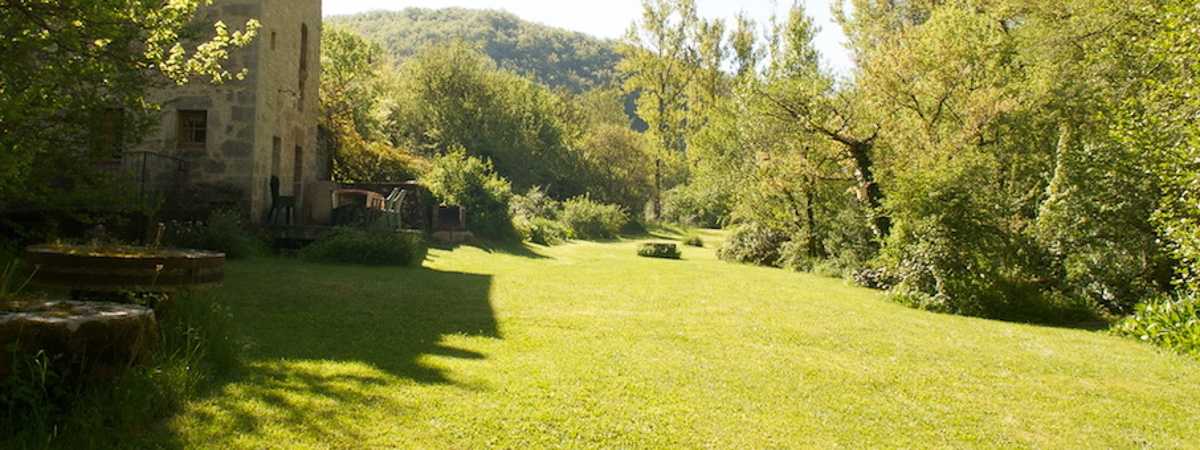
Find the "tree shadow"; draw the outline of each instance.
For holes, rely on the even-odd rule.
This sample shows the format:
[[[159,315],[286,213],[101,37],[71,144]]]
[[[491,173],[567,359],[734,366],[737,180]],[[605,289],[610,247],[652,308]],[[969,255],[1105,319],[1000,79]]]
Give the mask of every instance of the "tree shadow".
[[[491,275],[439,271],[423,268],[393,268],[315,264],[282,258],[264,258],[228,264],[225,285],[197,300],[216,302],[227,308],[237,334],[247,343],[241,364],[201,393],[184,417],[202,426],[187,433],[189,440],[198,438],[221,442],[231,433],[297,433],[335,437],[342,442],[360,442],[355,405],[383,405],[391,411],[414,407],[380,395],[378,386],[407,382],[422,384],[459,386],[444,369],[421,362],[428,356],[484,361],[488,355],[442,342],[447,335],[503,339],[490,301]],[[135,440],[163,448],[183,448],[191,444],[168,422]]]
[[[441,338],[451,335],[502,338],[489,300],[492,278],[488,275],[437,271],[424,268],[386,268],[309,264],[283,259],[269,259],[232,267],[223,289],[217,294],[238,321],[238,331],[252,344],[248,355],[251,360],[325,360],[362,362],[396,376],[424,383],[449,383],[443,371],[418,362],[424,354],[469,359],[483,359],[486,355],[446,346]]]
[[[524,242],[508,241],[479,241],[465,244],[456,244],[434,243],[429,246],[433,248],[448,251],[452,251],[460,247],[470,247],[479,249],[490,254],[500,254],[535,259],[554,259],[547,255],[537,252],[535,248]]]

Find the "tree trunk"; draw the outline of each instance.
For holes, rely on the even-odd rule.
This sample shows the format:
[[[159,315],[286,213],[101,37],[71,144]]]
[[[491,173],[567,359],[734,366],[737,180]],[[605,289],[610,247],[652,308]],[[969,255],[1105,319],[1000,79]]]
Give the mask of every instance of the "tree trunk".
[[[655,161],[655,174],[653,204],[653,219],[658,221],[661,217],[662,209],[661,201],[662,169],[662,161],[660,156]]]
[[[823,257],[822,253],[817,241],[817,235],[814,202],[814,186],[810,186],[806,193],[806,210],[808,249],[808,253],[810,257],[815,258]]]
[[[871,218],[871,224],[876,237],[881,241],[887,238],[890,234],[891,222],[890,217],[884,214],[882,210],[884,195],[876,180],[873,171],[873,163],[870,154],[874,143],[866,142],[859,142],[847,146],[855,166],[855,175],[860,191],[860,199],[868,208]]]

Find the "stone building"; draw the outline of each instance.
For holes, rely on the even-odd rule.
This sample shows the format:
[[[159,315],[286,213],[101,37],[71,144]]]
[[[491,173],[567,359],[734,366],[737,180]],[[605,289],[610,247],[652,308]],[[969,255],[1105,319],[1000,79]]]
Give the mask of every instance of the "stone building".
[[[223,186],[239,192],[239,203],[248,206],[252,217],[261,218],[271,205],[270,178],[277,175],[281,181],[281,195],[296,197],[298,205],[305,205],[305,188],[326,177],[329,169],[318,155],[318,90],[320,75],[321,0],[217,0],[198,13],[198,19],[207,25],[221,20],[232,29],[241,29],[248,20],[256,19],[262,24],[257,37],[248,47],[231,51],[227,64],[232,74],[247,68],[245,80],[234,80],[218,86],[200,82],[159,92],[154,96],[162,105],[161,124],[136,150],[182,159],[186,165],[186,180],[176,180],[191,186]],[[308,216],[303,208],[297,208],[296,217],[302,224]]]

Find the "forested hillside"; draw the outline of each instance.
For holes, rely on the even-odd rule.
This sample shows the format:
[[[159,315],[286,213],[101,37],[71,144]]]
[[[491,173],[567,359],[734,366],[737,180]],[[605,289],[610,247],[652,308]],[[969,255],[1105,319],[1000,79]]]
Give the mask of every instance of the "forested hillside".
[[[501,67],[531,77],[548,86],[579,92],[608,85],[613,78],[619,58],[615,43],[585,35],[526,21],[506,12],[452,8],[438,10],[412,8],[397,12],[373,12],[350,16],[328,17],[328,22],[342,26],[379,44],[400,63],[430,46],[445,44],[459,40],[481,49]]]

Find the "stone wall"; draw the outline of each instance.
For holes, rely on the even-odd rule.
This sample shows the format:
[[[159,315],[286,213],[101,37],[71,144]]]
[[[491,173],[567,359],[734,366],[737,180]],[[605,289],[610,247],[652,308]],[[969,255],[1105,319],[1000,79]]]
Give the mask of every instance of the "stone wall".
[[[302,187],[319,178],[317,159],[318,100],[321,16],[320,0],[216,0],[213,5],[205,8],[198,18],[205,28],[219,20],[234,29],[241,29],[249,19],[258,19],[263,25],[251,46],[231,52],[227,65],[233,73],[247,68],[246,78],[215,86],[199,79],[186,86],[169,88],[153,98],[162,104],[160,128],[135,149],[180,157],[189,161],[188,184],[230,184],[242,189],[252,217],[261,217],[270,206],[269,177],[280,176],[283,195],[303,196]],[[178,112],[183,110],[207,110],[207,143],[202,147],[180,147]],[[300,90],[301,30],[304,25],[308,30],[307,68],[303,96]],[[294,179],[296,147],[302,149],[299,163],[301,179]]]

